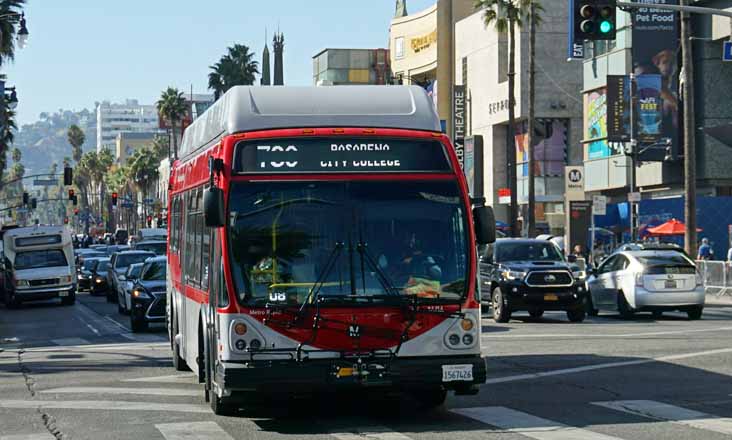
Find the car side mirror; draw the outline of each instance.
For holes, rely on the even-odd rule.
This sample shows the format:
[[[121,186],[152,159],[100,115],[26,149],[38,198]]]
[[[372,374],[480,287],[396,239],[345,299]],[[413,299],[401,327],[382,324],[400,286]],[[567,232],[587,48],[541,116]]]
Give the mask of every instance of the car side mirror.
[[[474,224],[476,240],[477,244],[490,244],[495,242],[496,238],[496,233],[495,216],[492,207],[486,206],[478,206],[473,209]]]
[[[119,275],[119,280],[124,281],[127,279],[125,275]]]
[[[223,191],[219,188],[213,185],[204,191],[203,206],[205,222],[205,226],[210,227],[221,227],[225,226],[224,198]]]
[[[577,261],[577,256],[573,254],[569,254],[571,255],[568,255],[567,260],[569,263],[576,263]]]

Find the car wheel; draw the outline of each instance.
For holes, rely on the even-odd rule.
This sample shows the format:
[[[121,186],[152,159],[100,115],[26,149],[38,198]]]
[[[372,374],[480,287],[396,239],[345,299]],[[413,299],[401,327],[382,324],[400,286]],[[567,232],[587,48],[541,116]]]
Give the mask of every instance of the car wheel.
[[[529,310],[529,314],[531,318],[538,319],[542,317],[544,313],[544,310],[539,309]]]
[[[121,301],[118,300],[117,305],[118,313],[123,314],[123,315],[128,313],[126,309],[123,305]]]
[[[209,403],[212,410],[216,415],[223,416],[231,416],[236,414],[238,407],[235,402],[231,397],[218,397],[214,390],[211,389],[208,391],[209,395]]]
[[[434,409],[442,406],[446,399],[447,391],[440,387],[438,388],[433,388],[413,390],[410,393],[422,409]]]
[[[500,287],[496,287],[493,291],[492,298],[492,308],[493,318],[496,322],[501,323],[507,323],[511,317],[511,313],[507,306],[507,302],[504,298]]]
[[[585,308],[581,307],[576,309],[570,310],[567,311],[567,315],[570,322],[577,323],[583,322],[586,316],[586,312]]]
[[[696,320],[701,319],[703,311],[703,306],[695,306],[695,307],[689,309],[687,312],[688,319],[692,320]]]
[[[143,320],[137,318],[132,314],[130,314],[130,326],[133,333],[137,333],[145,331],[148,329],[148,323]]]
[[[618,310],[622,319],[629,319],[633,318],[635,313],[630,306],[627,301],[625,295],[622,291],[618,291]]]
[[[588,291],[584,299],[585,309],[588,316],[595,317],[599,315],[599,310],[595,308],[591,295]]]

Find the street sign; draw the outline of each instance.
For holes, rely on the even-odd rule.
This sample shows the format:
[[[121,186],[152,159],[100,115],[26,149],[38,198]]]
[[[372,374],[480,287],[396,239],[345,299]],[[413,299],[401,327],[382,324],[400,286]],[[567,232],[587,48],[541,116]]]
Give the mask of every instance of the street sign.
[[[725,41],[723,45],[723,55],[722,60],[728,62],[732,62],[732,41]]]
[[[632,193],[628,193],[628,201],[632,203],[637,203],[641,201],[641,196],[640,192],[630,192]]]
[[[58,185],[59,182],[56,180],[34,180],[33,183],[34,186],[54,186]]]
[[[511,200],[511,192],[510,188],[499,188],[498,190],[499,204],[510,204]]]
[[[584,200],[584,166],[567,166],[565,169],[565,200]]]
[[[597,215],[602,216],[606,215],[607,207],[607,197],[603,195],[594,195],[593,198],[593,206],[592,204],[593,215]]]

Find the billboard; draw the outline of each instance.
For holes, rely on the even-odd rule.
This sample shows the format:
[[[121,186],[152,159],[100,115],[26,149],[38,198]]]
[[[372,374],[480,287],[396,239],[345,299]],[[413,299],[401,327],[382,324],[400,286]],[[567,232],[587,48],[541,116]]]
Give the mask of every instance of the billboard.
[[[569,242],[565,249],[572,251],[577,245],[581,246],[582,252],[586,252],[586,243],[588,243],[588,232],[591,226],[592,218],[592,201],[579,200],[575,201],[570,201],[569,232]]]
[[[535,168],[533,172],[533,176],[563,176],[568,145],[568,132],[569,120],[560,118],[536,119],[534,139],[534,148]],[[529,177],[528,164],[529,159],[528,152],[528,122],[524,121],[516,127],[516,136],[515,134],[517,173],[518,177]]]
[[[657,74],[646,74],[635,77],[636,86],[635,88],[636,100],[634,111],[635,129],[634,138],[643,144],[651,144],[659,141],[662,137],[662,104],[660,95],[662,84],[661,76]],[[629,76],[619,75],[608,75],[607,80],[607,121],[608,141],[613,142],[630,142],[630,131],[631,81]]]
[[[626,142],[630,140],[630,84],[629,77],[625,75],[607,75],[607,122],[608,140],[611,142]]]
[[[662,128],[662,123],[663,115],[661,98],[662,86],[662,77],[658,74],[646,74],[636,77],[637,103],[637,137],[640,142],[647,143],[654,143],[659,141],[663,137]]]
[[[484,197],[483,164],[483,137],[479,135],[469,137],[465,138],[464,147],[464,171],[469,189],[469,193],[472,197],[477,198]]]
[[[596,159],[608,157],[612,154],[607,141],[607,99],[605,88],[592,91],[584,95],[584,126],[585,132],[583,137],[590,141],[587,145],[587,159]]]
[[[639,8],[631,12],[633,24],[632,31],[632,49],[633,71],[636,75],[646,75],[651,74],[660,76],[660,86],[655,78],[646,83],[646,99],[661,100],[660,127],[656,123],[656,116],[651,115],[651,110],[641,122],[647,142],[655,142],[660,138],[670,138],[678,152],[679,134],[679,58],[680,52],[679,37],[679,18],[676,12],[661,10],[651,7],[655,4],[666,4],[679,5],[678,0],[639,0],[640,3],[649,3],[649,8]],[[638,86],[640,98],[641,85],[639,81]],[[655,135],[654,130],[658,131]]]

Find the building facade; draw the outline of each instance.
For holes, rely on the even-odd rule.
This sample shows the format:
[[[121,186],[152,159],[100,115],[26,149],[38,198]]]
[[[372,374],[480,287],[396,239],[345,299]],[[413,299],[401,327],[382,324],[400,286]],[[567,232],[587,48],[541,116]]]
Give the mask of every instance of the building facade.
[[[141,105],[137,100],[129,99],[123,104],[112,103],[105,101],[97,105],[96,111],[97,125],[97,152],[101,151],[104,148],[115,149],[115,143],[118,134],[124,132],[145,132],[154,131],[158,129],[159,122],[157,110],[154,105]]]
[[[388,49],[338,49],[328,48],[320,52],[313,57],[313,85],[383,85],[391,83],[392,75],[390,67],[389,53]]]
[[[568,15],[568,2],[559,2],[542,12],[542,23],[537,27],[536,44],[535,108],[536,122],[534,154],[536,167],[529,173],[527,143],[528,95],[529,41],[528,26],[517,31],[515,58],[515,139],[508,139],[508,72],[509,52],[507,35],[498,33],[493,26],[486,27],[482,11],[475,12],[455,24],[454,75],[455,83],[465,87],[465,136],[482,136],[484,141],[483,168],[484,182],[483,193],[487,204],[494,206],[498,220],[508,221],[508,197],[499,197],[499,192],[505,194],[508,188],[508,148],[516,148],[517,195],[523,217],[527,214],[529,174],[534,174],[537,223],[558,232],[564,225],[564,169],[566,165],[582,164],[582,105],[579,98],[582,85],[582,63],[566,63],[566,34]]]
[[[129,157],[133,155],[134,151],[142,147],[147,147],[151,146],[156,136],[165,136],[156,130],[155,132],[124,132],[118,133],[115,143],[115,148],[112,150],[115,156],[115,162],[120,165],[124,165]]]

